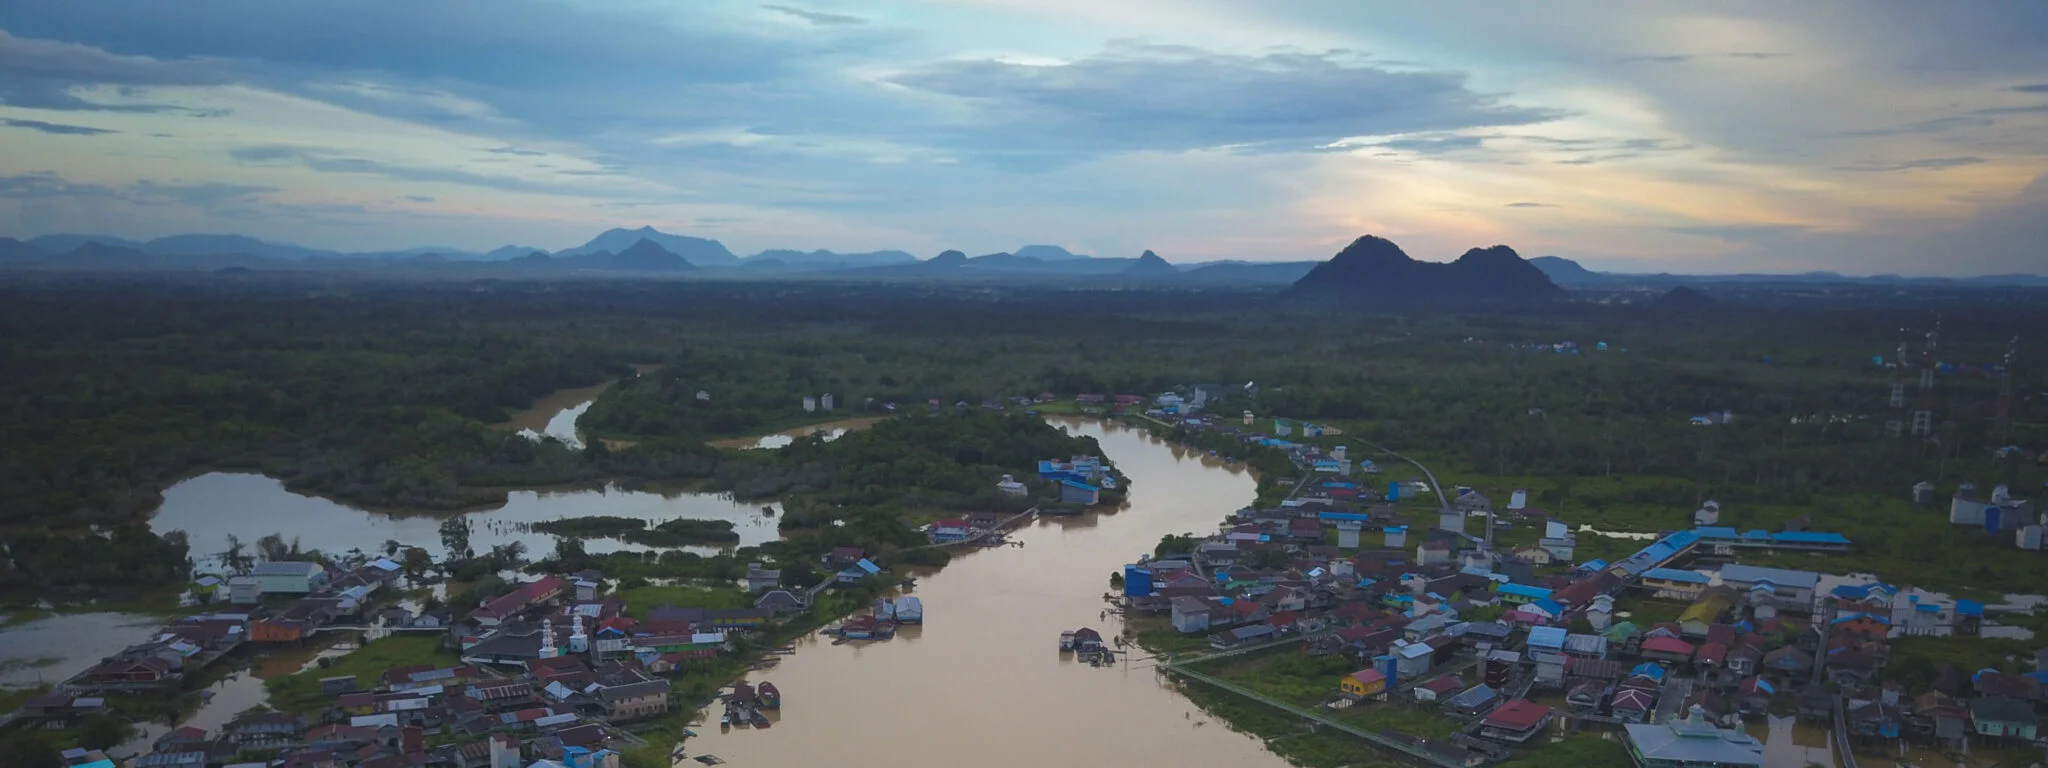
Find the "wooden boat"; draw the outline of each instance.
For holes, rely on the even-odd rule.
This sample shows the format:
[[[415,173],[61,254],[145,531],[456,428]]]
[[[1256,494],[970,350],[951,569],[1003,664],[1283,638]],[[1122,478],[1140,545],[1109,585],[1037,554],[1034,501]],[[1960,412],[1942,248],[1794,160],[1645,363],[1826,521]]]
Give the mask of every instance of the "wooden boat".
[[[1061,633],[1059,640],[1059,650],[1063,652],[1072,651],[1074,646],[1075,631],[1069,630]]]
[[[752,711],[751,721],[752,725],[758,728],[767,728],[772,725],[764,713],[758,710]]]
[[[721,729],[730,729],[732,725],[732,715],[730,710],[721,717],[720,723]]]
[[[760,708],[772,710],[779,708],[781,702],[778,688],[772,683],[764,681],[757,686],[757,694]]]

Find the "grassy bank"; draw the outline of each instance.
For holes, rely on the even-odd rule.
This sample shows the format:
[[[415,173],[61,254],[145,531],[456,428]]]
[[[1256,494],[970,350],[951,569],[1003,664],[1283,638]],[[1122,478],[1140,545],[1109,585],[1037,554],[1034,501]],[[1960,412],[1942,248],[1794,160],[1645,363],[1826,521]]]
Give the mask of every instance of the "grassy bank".
[[[317,708],[332,698],[320,692],[320,680],[328,677],[355,676],[359,688],[367,690],[377,685],[383,673],[388,669],[412,665],[447,665],[459,662],[457,654],[442,648],[440,634],[394,636],[371,641],[358,649],[333,659],[328,665],[269,679],[265,684],[269,692],[271,706],[282,711],[302,712]]]

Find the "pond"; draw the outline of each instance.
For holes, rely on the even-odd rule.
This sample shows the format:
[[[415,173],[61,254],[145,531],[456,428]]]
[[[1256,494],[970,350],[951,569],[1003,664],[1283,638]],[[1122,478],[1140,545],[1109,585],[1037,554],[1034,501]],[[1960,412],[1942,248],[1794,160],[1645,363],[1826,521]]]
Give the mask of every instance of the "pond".
[[[1118,617],[1103,615],[1109,575],[1171,533],[1212,531],[1227,514],[1255,498],[1256,483],[1243,468],[1206,461],[1206,454],[1171,445],[1129,427],[1092,421],[1052,419],[1072,432],[1097,438],[1107,458],[1133,482],[1128,505],[1121,510],[1034,521],[1010,537],[1025,545],[966,552],[937,572],[921,578],[914,592],[925,603],[926,621],[885,642],[834,645],[812,638],[774,669],[749,675],[776,683],[785,698],[775,728],[719,733],[715,711],[687,744],[689,755],[714,755],[734,765],[1037,768],[1048,765],[1159,765],[1285,767],[1258,739],[1229,729],[1183,698],[1144,660],[1097,669],[1056,651],[1060,632],[1087,626],[1113,637],[1122,630]]]

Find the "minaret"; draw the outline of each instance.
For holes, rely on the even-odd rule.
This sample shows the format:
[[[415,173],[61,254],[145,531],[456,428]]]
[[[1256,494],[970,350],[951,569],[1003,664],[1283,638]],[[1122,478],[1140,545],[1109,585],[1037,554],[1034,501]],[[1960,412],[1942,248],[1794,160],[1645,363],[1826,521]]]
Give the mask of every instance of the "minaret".
[[[539,651],[539,657],[545,659],[555,658],[559,656],[559,652],[556,647],[552,631],[552,624],[550,619],[543,619],[541,633],[541,645]]]
[[[569,652],[578,654],[586,653],[588,649],[588,641],[583,620],[581,613],[573,615],[572,631],[569,640]]]

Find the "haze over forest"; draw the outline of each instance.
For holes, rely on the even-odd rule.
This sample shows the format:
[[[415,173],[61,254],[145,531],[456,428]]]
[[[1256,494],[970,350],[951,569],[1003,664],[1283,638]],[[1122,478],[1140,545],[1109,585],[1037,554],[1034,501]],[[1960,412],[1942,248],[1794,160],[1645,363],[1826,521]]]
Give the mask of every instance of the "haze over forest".
[[[2037,3],[1914,5],[1728,3],[1702,9],[1567,2],[1528,6],[1357,2],[825,0],[800,4],[579,2],[271,4],[81,0],[0,5],[0,233],[24,241],[72,232],[139,243],[191,233],[229,233],[331,253],[519,255],[573,251],[604,230],[642,227],[719,242],[733,260],[716,264],[657,242],[700,268],[735,267],[749,254],[797,265],[821,249],[900,265],[947,251],[1024,256],[1021,243],[1136,261],[1148,249],[1169,263],[1323,261],[1366,232],[1391,239],[1419,260],[1444,262],[1495,243],[1609,272],[1978,275],[2048,271],[2048,6]]]

